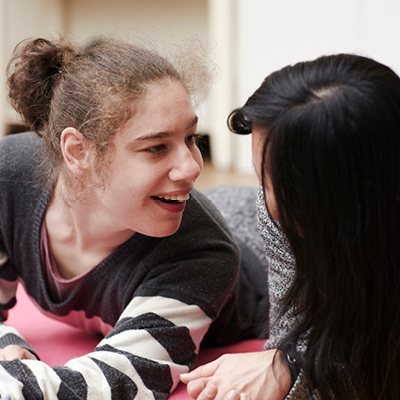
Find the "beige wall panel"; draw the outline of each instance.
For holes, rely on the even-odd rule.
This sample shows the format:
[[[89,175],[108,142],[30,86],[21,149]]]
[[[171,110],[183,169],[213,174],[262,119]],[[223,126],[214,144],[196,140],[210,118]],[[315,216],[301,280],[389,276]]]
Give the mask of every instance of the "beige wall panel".
[[[125,37],[134,36],[140,31],[151,32],[168,38],[169,34],[186,33],[196,34],[202,37],[207,36],[207,0],[132,0],[66,0],[66,26],[69,33],[82,40],[97,35],[116,35]]]
[[[5,82],[5,69],[14,48],[20,41],[28,37],[56,35],[63,31],[64,26],[63,11],[63,6],[64,0],[0,0],[0,54],[1,82]],[[0,137],[6,133],[10,124],[14,124],[20,122],[18,117],[6,100],[5,91],[1,94],[0,109]]]

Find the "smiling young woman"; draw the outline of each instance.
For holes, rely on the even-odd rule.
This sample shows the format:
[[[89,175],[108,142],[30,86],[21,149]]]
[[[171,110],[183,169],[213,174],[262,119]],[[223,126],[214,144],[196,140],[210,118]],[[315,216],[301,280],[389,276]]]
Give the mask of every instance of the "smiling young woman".
[[[49,316],[106,336],[92,353],[69,362],[63,367],[51,368],[38,360],[36,354],[16,331],[4,324],[0,326],[0,354],[5,361],[0,361],[0,397],[4,398],[103,399],[166,398],[178,383],[180,374],[193,366],[201,342],[205,336],[231,339],[249,329],[234,318],[238,294],[239,252],[235,241],[223,219],[211,202],[194,189],[194,183],[202,170],[202,158],[196,143],[197,117],[193,105],[190,75],[153,51],[115,39],[100,41],[85,49],[67,40],[28,39],[17,46],[8,69],[9,96],[12,104],[33,131],[4,138],[0,144],[0,302],[2,320],[6,319],[8,309],[15,305],[15,288],[20,280],[39,308]],[[185,58],[195,57],[192,50]],[[202,65],[196,62],[197,73]]]

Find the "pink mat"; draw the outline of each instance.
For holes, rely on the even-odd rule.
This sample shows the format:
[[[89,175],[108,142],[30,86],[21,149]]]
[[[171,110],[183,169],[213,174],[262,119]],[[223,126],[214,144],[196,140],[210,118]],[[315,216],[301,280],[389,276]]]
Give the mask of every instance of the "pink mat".
[[[91,335],[82,330],[51,319],[42,314],[34,305],[28,297],[20,284],[17,293],[18,304],[10,311],[9,319],[5,322],[15,327],[35,350],[41,359],[43,361],[51,366],[62,365],[71,359],[88,353],[92,351],[101,339],[99,336]],[[262,350],[264,341],[256,340],[250,340],[237,343],[233,345],[221,348],[210,348],[201,350],[198,359],[197,365],[201,365],[205,363],[213,360],[225,353],[247,352]],[[174,400],[189,400],[186,390],[185,385],[180,384],[169,399]]]

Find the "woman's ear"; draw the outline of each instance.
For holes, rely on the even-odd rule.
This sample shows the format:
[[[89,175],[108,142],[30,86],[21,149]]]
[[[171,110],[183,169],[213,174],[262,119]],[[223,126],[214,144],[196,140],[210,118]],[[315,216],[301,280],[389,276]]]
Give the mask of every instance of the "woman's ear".
[[[91,165],[90,160],[90,147],[87,141],[80,131],[69,126],[68,128],[64,129],[61,135],[61,142],[60,140],[61,149],[64,159],[66,165],[73,175],[77,177],[81,177],[89,171]]]

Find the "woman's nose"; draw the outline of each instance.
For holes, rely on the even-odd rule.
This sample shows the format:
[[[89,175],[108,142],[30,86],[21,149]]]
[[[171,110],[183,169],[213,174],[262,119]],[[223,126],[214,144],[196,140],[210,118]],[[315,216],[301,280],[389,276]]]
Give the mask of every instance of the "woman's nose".
[[[203,166],[203,162],[201,154],[198,149],[191,150],[187,148],[179,152],[179,155],[176,155],[173,161],[174,164],[170,171],[169,176],[172,181],[181,181],[194,182],[198,177],[202,171]]]

